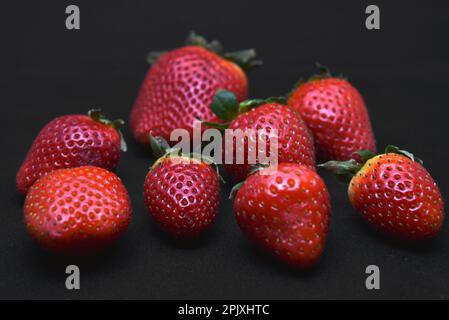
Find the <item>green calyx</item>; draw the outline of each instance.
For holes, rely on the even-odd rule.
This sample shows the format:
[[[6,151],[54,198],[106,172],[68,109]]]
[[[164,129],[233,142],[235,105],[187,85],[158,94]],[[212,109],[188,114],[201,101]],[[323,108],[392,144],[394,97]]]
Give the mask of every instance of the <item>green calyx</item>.
[[[318,167],[326,169],[330,171],[336,176],[338,180],[345,182],[349,182],[358,172],[365,164],[369,160],[378,155],[368,150],[361,150],[354,153],[360,157],[360,162],[352,159],[345,161],[338,161],[332,160],[327,162],[323,164],[319,164]],[[423,164],[422,160],[416,157],[411,153],[407,151],[399,149],[398,147],[392,145],[388,145],[385,150],[384,154],[389,154],[393,153],[402,155],[407,157],[413,161]]]
[[[315,62],[316,70],[317,68],[317,73],[310,78],[309,77],[309,81],[314,80],[330,78],[332,77],[332,75],[329,68],[326,66],[325,66],[318,62]]]
[[[124,125],[124,121],[121,119],[117,119],[113,121],[111,121],[104,116],[101,112],[101,109],[92,109],[88,111],[88,116],[93,120],[100,123],[111,126],[115,129],[119,129],[120,127]]]
[[[197,34],[193,31],[191,31],[186,40],[184,45],[191,46],[200,46],[215,53],[219,55],[225,59],[233,62],[240,66],[242,69],[247,70],[254,67],[262,65],[262,61],[256,58],[256,51],[253,49],[249,49],[233,52],[225,53],[222,45],[219,41],[215,40],[208,42],[205,37],[201,36]],[[150,65],[156,62],[158,58],[168,51],[158,51],[156,52],[150,52],[147,57],[147,61]]]
[[[193,31],[191,31],[185,43],[187,45],[195,45],[200,46],[208,50],[212,51],[226,59],[235,63],[245,70],[258,66],[262,65],[262,61],[257,59],[256,58],[256,51],[253,49],[248,49],[232,52],[224,52],[224,49],[222,45],[219,41],[215,40],[208,42],[205,37],[201,36],[197,34]]]
[[[255,163],[257,164],[250,165],[249,171],[248,173],[248,177],[257,173],[258,172],[263,170],[269,168],[269,164],[263,163]]]
[[[101,109],[90,109],[87,114],[94,121],[111,127],[115,129],[118,133],[120,137],[120,145],[121,151],[126,152],[127,150],[127,145],[122,133],[120,129],[120,127],[124,125],[125,122],[121,119],[117,119],[113,121],[111,121],[104,116],[101,112]]]
[[[149,135],[150,146],[154,156],[157,158],[159,158],[163,157],[168,154],[169,154],[170,149],[172,152],[168,143],[164,138],[160,137],[155,137],[151,135],[151,132]]]
[[[204,124],[213,127],[223,130],[227,128],[232,120],[233,120],[240,114],[245,113],[263,104],[270,103],[277,103],[285,105],[287,100],[283,97],[270,97],[266,99],[252,99],[243,101],[239,103],[235,95],[231,92],[226,90],[220,89],[215,95],[212,101],[211,108],[213,112],[219,119],[224,121],[223,123],[219,123],[209,122],[203,121]]]
[[[408,151],[399,149],[398,147],[392,145],[388,145],[385,150],[385,153],[393,153],[402,155],[407,157],[412,160],[412,161],[417,162],[422,165],[423,165],[423,161],[419,158],[415,156],[411,153]]]
[[[185,45],[192,46],[190,45],[199,46],[214,52],[220,55],[223,51],[223,47],[222,45],[219,41],[215,40],[208,42],[206,38],[197,34],[195,31],[191,31],[185,41]]]
[[[332,160],[327,162],[323,164],[318,165],[319,168],[324,168],[328,170],[334,174],[339,181],[345,182],[349,182],[357,173],[363,166],[363,164],[358,162],[353,159],[345,161],[340,161]]]
[[[289,98],[293,93],[296,89],[297,89],[302,85],[309,82],[317,81],[325,79],[332,78],[346,79],[345,77],[341,75],[337,76],[333,76],[328,67],[323,65],[319,62],[315,62],[315,65],[317,70],[315,74],[311,76],[306,80],[302,78],[295,83],[293,87],[287,95]]]
[[[219,90],[215,95],[212,101],[211,107],[214,114],[218,116],[219,119],[226,121],[230,121],[236,118],[240,112],[240,107],[236,97],[232,92],[225,90]]]
[[[252,109],[256,108],[261,105],[266,104],[275,103],[285,105],[287,104],[287,100],[284,96],[280,96],[278,97],[269,97],[265,99],[252,99],[246,100],[240,103],[239,106],[239,114],[242,113],[248,112]]]
[[[243,182],[240,182],[233,186],[229,195],[229,199],[231,200],[235,198],[236,195],[245,182],[246,181],[241,181]]]
[[[149,65],[153,65],[160,57],[166,53],[168,52],[166,51],[154,51],[147,54],[146,60]]]
[[[180,149],[175,148],[171,148],[168,142],[163,138],[159,136],[155,137],[149,134],[150,145],[154,156],[158,159],[155,164],[159,164],[162,159],[169,157],[178,157],[193,160],[191,161],[196,161],[199,163],[204,163],[212,167],[216,172],[221,181],[225,184],[225,181],[220,174],[218,165],[212,158],[196,153],[183,154]]]
[[[262,60],[256,58],[257,55],[255,49],[244,49],[246,50],[242,50],[228,53],[222,53],[221,56],[226,59],[238,65],[244,70],[248,70],[262,65],[263,64]]]

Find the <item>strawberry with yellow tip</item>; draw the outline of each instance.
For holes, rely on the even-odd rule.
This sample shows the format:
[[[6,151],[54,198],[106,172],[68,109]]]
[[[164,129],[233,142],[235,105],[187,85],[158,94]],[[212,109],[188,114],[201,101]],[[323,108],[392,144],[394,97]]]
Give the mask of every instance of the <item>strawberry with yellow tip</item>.
[[[410,153],[393,146],[388,146],[384,154],[375,155],[365,150],[357,153],[363,161],[359,162],[354,160],[344,161],[330,161],[319,166],[329,169],[338,177],[349,181],[348,194],[350,200],[355,209],[369,222],[379,229],[388,234],[401,238],[417,240],[431,238],[438,234],[442,226],[444,217],[444,209],[443,200],[439,188],[427,170],[422,166],[422,162]]]

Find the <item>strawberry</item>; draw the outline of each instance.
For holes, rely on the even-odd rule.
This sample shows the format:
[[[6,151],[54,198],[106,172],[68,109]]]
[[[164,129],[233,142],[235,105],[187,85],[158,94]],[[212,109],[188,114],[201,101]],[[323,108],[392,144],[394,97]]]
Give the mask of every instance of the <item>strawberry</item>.
[[[140,143],[148,144],[148,134],[150,133],[154,136],[160,136],[168,140],[173,129],[183,129],[192,130],[192,122],[197,118],[212,121],[216,120],[210,108],[210,104],[214,95],[218,88],[224,88],[234,92],[240,100],[246,99],[248,92],[248,83],[247,78],[243,70],[261,63],[254,60],[255,51],[251,49],[232,53],[224,53],[220,44],[216,40],[208,44],[204,38],[192,33],[187,41],[187,45],[178,49],[162,53],[150,54],[149,59],[152,64],[141,87],[137,98],[130,114],[130,123],[133,134]]]
[[[191,239],[202,233],[212,225],[218,212],[219,206],[219,176],[215,166],[205,159],[201,160],[196,157],[190,157],[169,152],[167,148],[168,143],[158,137],[159,145],[165,148],[164,153],[154,164],[146,176],[144,186],[144,200],[150,214],[154,220],[162,229],[176,238]],[[154,151],[154,140],[153,138],[152,146]]]
[[[232,162],[224,160],[226,171],[237,181],[241,181],[245,179],[248,174],[250,166],[255,163],[250,163],[249,152],[259,149],[261,139],[266,139],[266,156],[270,157],[270,133],[277,129],[277,142],[278,162],[289,162],[302,164],[311,168],[315,168],[315,153],[313,139],[306,125],[298,112],[284,105],[285,101],[281,98],[269,98],[265,100],[255,99],[244,101],[239,104],[236,97],[230,92],[223,90],[219,90],[214,98],[212,105],[212,109],[217,116],[222,120],[227,122],[223,124],[217,124],[206,122],[204,123],[210,126],[214,126],[247,132],[260,130],[255,137],[255,143],[253,148],[248,141],[252,138],[239,137],[244,140],[237,141],[236,137],[233,142],[233,150],[224,147],[224,155],[228,152],[233,152],[232,157]],[[239,152],[243,157],[243,161],[237,161]],[[257,156],[256,163],[259,163],[259,157]],[[262,136],[265,132],[266,136]]]
[[[317,157],[320,161],[335,160],[347,160],[358,156],[353,153],[364,148],[376,153],[375,140],[365,102],[359,92],[345,79],[331,76],[328,69],[320,66],[322,70],[320,75],[312,77],[309,81],[299,84],[292,92],[288,100],[288,105],[300,112],[304,120],[314,136],[317,152]]]
[[[438,187],[426,169],[422,166],[422,162],[410,153],[388,145],[384,154],[375,155],[368,151],[357,152],[364,161],[358,162],[354,160],[344,161],[329,161],[321,166],[334,172],[337,176],[346,180],[350,180],[348,190],[349,199],[356,210],[369,222],[377,228],[386,233],[401,238],[418,240],[434,237],[442,227],[444,216],[443,200]]]
[[[34,182],[43,175],[55,169],[68,168],[89,165],[97,166],[112,170],[117,167],[120,156],[120,149],[126,152],[126,146],[118,127],[123,124],[123,120],[109,121],[97,110],[92,110],[86,115],[67,115],[56,118],[47,124],[38,134],[16,176],[16,186],[21,193],[25,194]]]
[[[301,267],[306,267],[315,263],[323,252],[325,242],[329,225],[330,215],[330,196],[322,179],[315,171],[305,166],[291,163],[282,163],[275,167],[270,167],[250,175],[237,192],[234,204],[234,213],[238,224],[245,236],[282,260],[290,264]]]
[[[36,181],[30,189],[26,197],[24,207],[24,216],[27,229],[33,238],[45,248],[66,254],[73,254],[77,255],[95,252],[113,243],[127,228],[130,221],[131,211],[131,204],[127,191],[119,178],[113,173],[102,168],[90,166],[55,170],[45,175]]]

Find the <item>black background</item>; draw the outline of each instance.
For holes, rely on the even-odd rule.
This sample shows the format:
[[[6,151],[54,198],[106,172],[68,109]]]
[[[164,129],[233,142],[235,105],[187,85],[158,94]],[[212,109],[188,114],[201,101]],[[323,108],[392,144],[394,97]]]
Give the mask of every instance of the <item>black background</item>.
[[[319,265],[308,271],[292,270],[262,254],[242,237],[233,219],[231,204],[226,198],[230,185],[223,186],[223,201],[219,217],[213,229],[201,239],[189,244],[171,241],[154,226],[144,208],[141,194],[144,177],[152,161],[150,153],[133,142],[128,128],[124,133],[129,145],[129,152],[124,154],[117,172],[127,187],[133,202],[133,218],[129,230],[116,246],[95,257],[85,258],[59,257],[38,248],[27,235],[22,220],[22,197],[15,192],[15,174],[36,134],[45,123],[61,114],[82,113],[93,107],[101,107],[110,118],[127,118],[139,86],[147,70],[145,56],[151,50],[170,49],[181,45],[188,32],[193,29],[209,38],[219,38],[228,49],[256,48],[265,65],[249,74],[252,97],[262,97],[283,94],[301,77],[308,77],[314,70],[314,62],[318,61],[331,67],[334,73],[346,75],[365,97],[380,149],[390,142],[412,151],[423,159],[447,201],[449,152],[447,148],[449,49],[449,7],[442,1],[373,1],[381,9],[381,31],[368,31],[365,27],[367,1],[222,1],[70,1],[53,1],[3,2],[0,8],[1,52],[1,153],[0,298],[98,298],[253,299],[354,298],[449,298],[449,255],[448,222],[434,241],[420,245],[399,243],[379,235],[363,222],[347,201],[345,187],[323,172],[332,197],[332,220],[326,250]],[[65,6],[76,3],[81,9],[81,30],[71,31],[65,29]],[[365,267],[372,263],[381,268],[381,291],[368,291],[365,287]],[[81,291],[68,291],[65,287],[65,266],[75,264],[81,268]]]

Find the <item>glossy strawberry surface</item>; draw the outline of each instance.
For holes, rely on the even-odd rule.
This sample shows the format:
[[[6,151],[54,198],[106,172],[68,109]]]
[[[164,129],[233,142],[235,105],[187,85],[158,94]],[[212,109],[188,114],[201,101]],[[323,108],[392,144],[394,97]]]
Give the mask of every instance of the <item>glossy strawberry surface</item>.
[[[110,245],[118,239],[128,227],[131,215],[131,204],[127,191],[119,178],[113,173],[98,167],[85,166],[75,168],[55,170],[37,180],[30,189],[26,197],[24,208],[24,216],[27,229],[34,239],[46,248],[67,254],[81,254],[92,253]]]
[[[275,168],[268,168],[249,176],[237,193],[234,204],[234,214],[240,228],[248,238],[282,260],[294,265],[304,267],[314,264],[322,254],[328,230],[330,217],[330,196],[323,181],[314,170],[301,165],[284,163]]]
[[[57,118],[48,123],[39,133],[33,142],[29,151],[16,176],[16,184],[17,188],[21,193],[25,194],[34,182],[43,175],[55,169],[68,168],[89,165],[102,167],[109,170],[112,170],[117,167],[120,156],[120,146],[121,138],[119,133],[114,127],[95,121],[90,117],[86,115],[65,115]]]
[[[287,104],[299,112],[313,134],[315,141],[317,152],[317,157],[320,161],[335,160],[346,160],[357,157],[354,152],[365,149],[376,152],[376,147],[375,140],[369,116],[365,103],[361,95],[348,81],[338,78],[325,78],[319,79],[311,80],[298,86],[292,93]]]
[[[147,175],[144,184],[144,200],[150,214],[154,220],[163,230],[177,238],[192,238],[203,232],[211,226],[218,212],[219,204],[219,176],[213,167],[201,161],[184,157],[171,158],[167,157],[159,159]]]
[[[135,138],[143,144],[148,144],[148,134],[150,133],[154,136],[160,136],[168,140],[173,129],[184,129],[191,130],[193,121],[198,119],[210,121],[218,120],[213,114],[210,107],[213,97],[218,89],[226,89],[235,93],[239,100],[247,99],[248,89],[248,84],[246,75],[238,65],[223,58],[211,51],[199,46],[187,46],[169,52],[161,56],[150,69],[141,87],[130,116],[130,125]]]
[[[229,129],[235,130],[239,129],[243,132],[250,132],[249,130],[265,132],[267,134],[273,133],[273,130],[277,130],[277,147],[278,163],[284,162],[299,163],[311,168],[315,168],[315,151],[312,137],[300,115],[295,111],[283,105],[276,103],[267,103],[252,109],[248,112],[240,114],[236,119],[231,122]],[[261,139],[266,139],[258,134],[249,137],[243,140],[239,139],[239,144],[234,138],[233,149],[233,157],[232,164],[226,164],[224,167],[236,181],[241,181],[245,179],[252,164],[248,155],[253,154],[259,162],[256,151],[259,147]],[[270,138],[268,138],[265,149],[267,157],[270,156]],[[238,153],[242,156],[243,161],[238,164]],[[224,154],[229,151],[225,148]]]
[[[361,212],[364,218],[376,227],[389,234],[403,238],[421,239],[435,236],[441,229],[444,217],[444,210],[442,197],[438,187],[428,171],[420,164],[403,155],[390,153],[377,156],[369,160],[350,182],[348,192],[350,200],[357,211]]]

